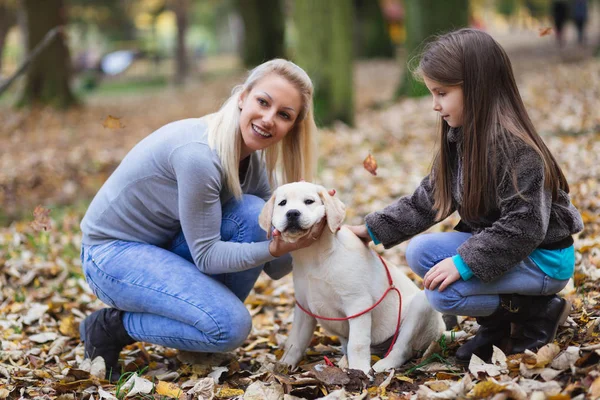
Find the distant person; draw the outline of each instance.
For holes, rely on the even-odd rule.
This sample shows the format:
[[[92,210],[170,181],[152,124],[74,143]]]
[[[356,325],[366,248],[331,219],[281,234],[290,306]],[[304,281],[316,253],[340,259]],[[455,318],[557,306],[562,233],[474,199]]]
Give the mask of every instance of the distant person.
[[[565,321],[570,311],[569,302],[555,294],[565,287],[574,272],[575,254],[572,235],[583,229],[582,217],[570,201],[568,183],[560,167],[531,122],[517,87],[509,58],[500,45],[487,33],[472,29],[461,29],[438,37],[426,46],[417,70],[433,97],[433,109],[439,117],[438,150],[429,173],[412,194],[402,197],[382,210],[367,214],[364,225],[350,226],[351,230],[366,241],[372,240],[389,248],[410,239],[406,252],[406,260],[411,269],[422,278],[427,297],[433,307],[444,314],[475,316],[480,326],[475,336],[460,347],[455,354],[458,362],[467,364],[473,354],[485,359],[491,357],[494,345],[512,354],[535,350],[554,340],[559,325]],[[454,232],[419,234],[451,215],[456,210],[461,219]],[[511,323],[522,328],[522,335],[511,339]]]
[[[565,24],[569,16],[569,6],[567,0],[553,0],[552,5],[552,15],[554,23],[555,34],[558,46],[562,47],[564,42],[563,33]]]
[[[312,179],[314,170],[312,144],[316,131],[313,115],[313,85],[306,72],[290,61],[274,59],[253,69],[244,83],[234,88],[231,96],[218,112],[203,117],[172,122],[146,137],[131,150],[95,196],[82,221],[82,265],[86,279],[95,295],[110,307],[93,312],[80,325],[80,335],[85,344],[85,358],[103,357],[107,368],[106,377],[112,381],[119,378],[118,356],[124,346],[139,341],[195,352],[227,352],[241,345],[251,331],[251,316],[243,303],[262,270],[276,280],[291,271],[290,251],[309,246],[320,236],[325,220],[313,237],[306,237],[293,244],[284,242],[276,230],[271,241],[258,224],[259,213],[271,195],[276,165],[282,163],[284,182]]]
[[[572,11],[572,15],[576,26],[577,32],[577,38],[579,46],[584,46],[586,41],[585,38],[585,28],[587,23],[588,17],[588,0],[574,0]]]

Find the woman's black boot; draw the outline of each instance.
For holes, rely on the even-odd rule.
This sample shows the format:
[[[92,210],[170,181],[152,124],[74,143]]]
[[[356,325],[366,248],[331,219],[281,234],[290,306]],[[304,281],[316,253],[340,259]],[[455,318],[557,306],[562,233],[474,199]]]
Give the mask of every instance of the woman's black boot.
[[[85,358],[93,359],[99,356],[103,357],[106,367],[106,379],[112,382],[117,381],[120,375],[120,370],[118,362],[119,355],[124,346],[136,342],[128,334],[123,326],[122,317],[123,312],[114,308],[105,308],[94,312],[82,321],[80,325],[80,335],[81,339],[85,344]]]
[[[566,321],[571,309],[571,303],[556,295],[550,296],[520,296],[523,298],[521,302],[525,304],[517,314],[514,322],[520,326],[520,336],[512,339],[512,344],[511,353],[521,353],[527,350],[536,351],[541,347],[553,341],[559,326]]]
[[[500,305],[491,315],[483,317],[477,317],[476,319],[480,327],[474,337],[458,348],[456,355],[456,359],[459,364],[466,365],[470,362],[471,356],[474,354],[485,361],[489,360],[493,353],[493,346],[503,348],[510,338],[511,324],[511,320],[514,314],[519,310],[520,304],[516,304],[511,295],[500,295]]]

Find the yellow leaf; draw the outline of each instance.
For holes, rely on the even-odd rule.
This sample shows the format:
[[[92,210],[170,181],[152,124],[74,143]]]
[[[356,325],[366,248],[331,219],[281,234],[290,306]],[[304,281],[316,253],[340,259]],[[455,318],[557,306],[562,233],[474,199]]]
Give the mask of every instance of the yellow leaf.
[[[597,377],[593,382],[589,388],[588,393],[590,396],[590,398],[595,399],[600,398],[600,377]]]
[[[396,374],[395,379],[406,382],[411,383],[415,382],[410,378],[406,376],[402,375],[397,375]]]
[[[119,129],[124,127],[124,126],[121,121],[120,122],[121,117],[116,117],[109,115],[108,115],[105,119],[102,125],[103,125],[104,128],[113,129]]]
[[[66,336],[73,337],[79,337],[78,325],[75,321],[73,316],[69,315],[61,320],[59,328],[60,333]]]
[[[469,398],[481,399],[486,398],[498,393],[502,392],[505,388],[504,386],[496,383],[492,381],[484,381],[476,384],[475,386],[469,394]]]
[[[236,389],[226,388],[218,391],[216,395],[217,398],[227,398],[244,395],[244,391],[241,389]]]
[[[156,393],[160,395],[165,396],[172,398],[178,398],[184,400],[186,396],[180,387],[173,383],[163,381],[159,381],[155,388],[156,388]]]

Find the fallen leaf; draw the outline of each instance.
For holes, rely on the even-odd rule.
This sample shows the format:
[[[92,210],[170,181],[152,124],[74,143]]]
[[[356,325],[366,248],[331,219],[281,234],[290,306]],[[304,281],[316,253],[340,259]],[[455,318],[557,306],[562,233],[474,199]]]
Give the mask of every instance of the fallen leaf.
[[[55,332],[45,332],[43,333],[35,334],[30,336],[29,339],[30,340],[36,343],[44,343],[55,340],[57,338],[58,334]]]
[[[553,29],[552,27],[545,27],[543,28],[539,28],[539,36],[542,37],[551,34]]]
[[[256,381],[249,386],[244,394],[243,399],[246,400],[278,400],[282,398],[284,394],[283,386],[277,383],[271,382],[272,383],[267,383]]]
[[[560,370],[564,370],[570,368],[575,365],[575,363],[579,358],[580,351],[579,347],[573,346],[569,346],[566,350],[561,353],[552,361],[551,366],[552,368]]]
[[[158,381],[155,387],[155,392],[162,396],[166,396],[172,398],[177,398],[183,400],[187,397],[179,386],[173,383],[169,382],[162,381]]]
[[[591,399],[596,399],[600,398],[600,377],[599,375],[592,383],[589,388],[588,393],[589,394]]]
[[[127,391],[126,398],[131,397],[138,394],[149,394],[153,389],[154,385],[148,380],[139,376],[134,374],[127,381],[123,386],[122,389]]]
[[[109,115],[105,118],[105,119],[102,125],[103,125],[104,128],[112,129],[113,130],[123,128],[125,127],[121,120],[122,117],[116,117]]]
[[[214,379],[210,378],[204,378],[194,383],[192,388],[186,393],[189,395],[193,395],[195,399],[211,400],[214,396],[214,389],[215,383]]]
[[[31,223],[31,227],[36,231],[47,231],[50,226],[50,217],[49,219],[50,210],[45,208],[40,205],[35,207],[33,214],[35,219]]]
[[[363,162],[363,165],[366,170],[370,173],[375,176],[378,175],[376,171],[378,167],[377,163],[374,157],[369,153],[368,155]]]
[[[474,398],[487,398],[491,396],[501,392],[505,390],[505,386],[493,381],[482,381],[477,383],[474,387],[468,394],[469,397]]]

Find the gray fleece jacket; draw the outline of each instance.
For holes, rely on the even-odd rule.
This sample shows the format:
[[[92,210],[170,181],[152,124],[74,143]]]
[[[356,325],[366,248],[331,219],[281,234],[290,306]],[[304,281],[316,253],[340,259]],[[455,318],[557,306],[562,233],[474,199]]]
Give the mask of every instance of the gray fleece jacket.
[[[513,165],[516,172],[519,193],[515,190],[511,174],[504,170],[499,171],[496,204],[487,215],[471,220],[462,218],[456,229],[474,234],[458,248],[458,253],[476,276],[484,282],[492,281],[526,258],[537,248],[565,248],[572,243],[571,235],[584,229],[580,214],[570,201],[569,194],[559,189],[558,198],[553,202],[551,191],[544,188],[544,175],[543,160],[536,151],[516,138],[510,153],[511,160],[499,160],[498,165]],[[365,219],[371,233],[388,249],[428,229],[436,223],[431,175],[424,178],[414,193],[401,198],[382,210],[367,215]],[[453,128],[447,135],[453,161],[452,178],[453,211],[461,211],[462,176],[461,157],[462,130]]]

